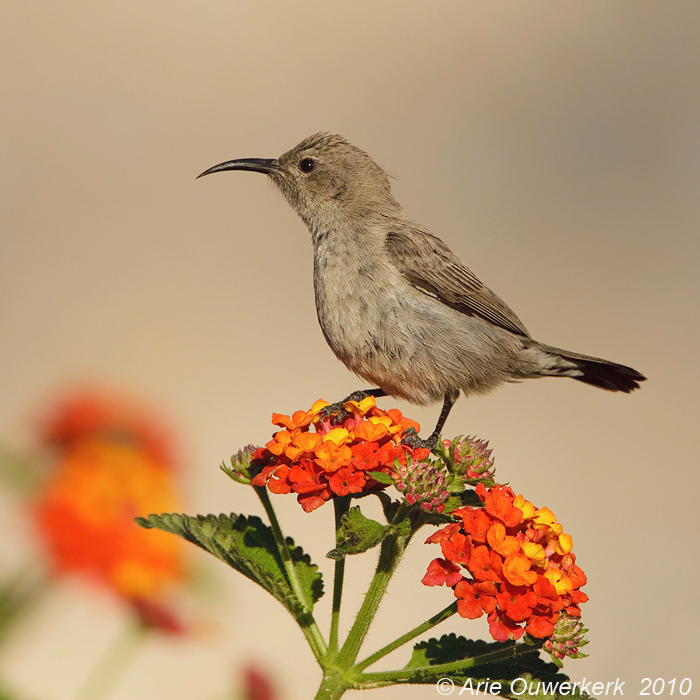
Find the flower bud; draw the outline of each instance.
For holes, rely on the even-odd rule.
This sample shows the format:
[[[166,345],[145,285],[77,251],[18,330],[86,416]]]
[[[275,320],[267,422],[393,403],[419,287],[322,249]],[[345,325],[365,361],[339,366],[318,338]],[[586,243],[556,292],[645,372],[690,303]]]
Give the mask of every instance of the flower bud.
[[[440,466],[426,462],[420,462],[412,463],[408,457],[406,465],[397,465],[397,470],[394,475],[396,489],[403,493],[407,502],[412,505],[418,504],[425,511],[431,511],[442,512],[449,497],[449,493],[446,487],[446,480],[444,472]]]
[[[587,656],[579,651],[579,647],[586,645],[588,641],[583,637],[586,631],[580,618],[574,617],[562,610],[555,625],[553,634],[544,642],[543,649],[550,653],[554,662],[560,667],[564,658],[579,658]]]
[[[464,438],[460,437],[453,441],[445,440],[444,444],[447,449],[450,469],[455,473],[468,479],[485,479],[492,480],[494,476],[494,460],[492,456],[492,450],[488,449],[488,442],[469,436]]]

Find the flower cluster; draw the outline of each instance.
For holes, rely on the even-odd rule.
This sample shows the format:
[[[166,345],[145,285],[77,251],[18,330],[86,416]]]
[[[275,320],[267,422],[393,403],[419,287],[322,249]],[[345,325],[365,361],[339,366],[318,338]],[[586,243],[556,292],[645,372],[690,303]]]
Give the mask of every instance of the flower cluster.
[[[145,531],[136,525],[134,517],[152,512],[177,511],[181,506],[173,473],[172,448],[165,438],[165,432],[156,426],[149,415],[145,421],[139,408],[102,391],[87,391],[68,397],[58,405],[46,425],[44,441],[53,451],[51,469],[38,487],[32,510],[52,569],[56,575],[69,574],[78,575],[112,591],[128,603],[145,625],[169,632],[181,631],[181,623],[164,603],[165,597],[185,576],[182,544],[167,533]]]
[[[418,462],[428,456],[429,450],[421,448],[415,449],[400,443],[403,432],[412,427],[419,431],[418,423],[403,417],[398,409],[382,410],[376,406],[374,397],[370,396],[362,400],[345,402],[341,411],[328,413],[327,402],[319,400],[307,411],[297,411],[292,416],[273,414],[272,422],[283,429],[274,434],[273,439],[253,453],[253,466],[260,470],[252,480],[253,486],[267,486],[272,493],[296,493],[298,501],[306,512],[311,512],[332,498],[366,493],[387,488],[371,476],[372,472],[394,473],[395,460],[405,465],[407,454]]]
[[[429,537],[426,543],[439,543],[444,557],[432,561],[422,582],[428,586],[445,585],[453,588],[460,616],[472,619],[487,615],[491,634],[496,641],[517,640],[525,633],[540,639],[552,637],[561,614],[576,618],[580,616],[579,605],[589,599],[580,589],[586,582],[585,574],[575,563],[571,539],[548,508],[537,509],[521,496],[516,496],[509,487],[498,485],[488,488],[479,483],[475,491],[483,503],[483,508],[464,507],[451,512],[457,522],[448,524]],[[573,656],[578,649],[569,647]]]

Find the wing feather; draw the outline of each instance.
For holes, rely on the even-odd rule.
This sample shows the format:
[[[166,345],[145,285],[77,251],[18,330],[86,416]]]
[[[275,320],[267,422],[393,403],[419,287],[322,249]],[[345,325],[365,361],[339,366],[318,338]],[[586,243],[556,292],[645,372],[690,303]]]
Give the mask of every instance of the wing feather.
[[[434,296],[443,303],[466,315],[478,315],[490,322],[518,335],[531,337],[517,315],[495,294],[481,283],[477,277],[466,267],[441,239],[419,228],[404,228],[400,231],[392,231],[387,234],[385,247],[391,261],[413,286]]]

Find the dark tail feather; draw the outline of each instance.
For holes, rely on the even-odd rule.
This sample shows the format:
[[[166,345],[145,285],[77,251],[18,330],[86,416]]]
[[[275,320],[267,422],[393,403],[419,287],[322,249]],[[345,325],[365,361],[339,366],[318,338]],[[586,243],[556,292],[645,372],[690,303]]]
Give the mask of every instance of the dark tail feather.
[[[540,349],[567,363],[559,363],[543,373],[548,375],[569,376],[579,381],[611,391],[620,391],[628,393],[639,387],[639,382],[645,381],[646,377],[633,368],[602,359],[563,350],[549,346],[541,345]]]

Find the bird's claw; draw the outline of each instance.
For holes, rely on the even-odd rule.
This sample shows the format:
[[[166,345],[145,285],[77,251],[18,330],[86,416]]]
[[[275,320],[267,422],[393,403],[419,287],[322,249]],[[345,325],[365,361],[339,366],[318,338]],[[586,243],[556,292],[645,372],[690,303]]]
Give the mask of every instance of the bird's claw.
[[[368,392],[361,390],[359,390],[352,393],[341,401],[330,404],[319,411],[320,416],[322,421],[331,419],[332,417],[337,415],[337,416],[341,422],[350,413],[344,409],[344,404],[350,401],[356,402],[360,402],[368,396],[373,395]]]
[[[338,415],[342,421],[343,415],[341,414],[347,413],[343,407],[345,401],[340,401],[326,406],[320,410],[318,414],[322,421],[331,420],[333,416]]]
[[[402,434],[402,438],[400,444],[408,446],[414,449],[427,449],[432,451],[436,447],[438,435],[432,434],[429,438],[425,439],[420,438],[415,428],[411,427],[405,430]]]

